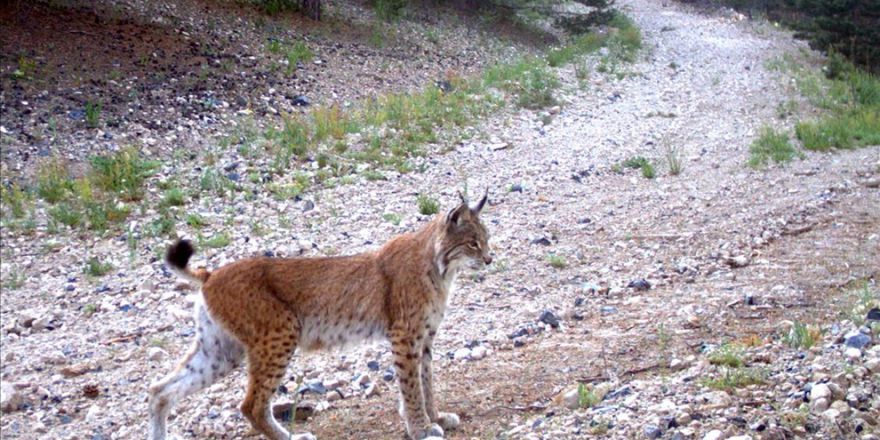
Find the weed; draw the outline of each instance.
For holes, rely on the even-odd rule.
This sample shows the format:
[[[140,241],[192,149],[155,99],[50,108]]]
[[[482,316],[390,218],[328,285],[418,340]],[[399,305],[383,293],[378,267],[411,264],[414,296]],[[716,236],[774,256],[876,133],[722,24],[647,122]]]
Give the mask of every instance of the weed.
[[[809,326],[798,321],[795,321],[787,334],[783,338],[783,342],[787,345],[795,349],[809,349],[821,339],[821,332],[818,328]]]
[[[737,345],[728,343],[720,346],[710,353],[708,357],[709,364],[735,368],[741,367],[744,365],[742,348]]]
[[[373,181],[384,180],[387,178],[381,172],[374,170],[367,170],[363,172],[363,177],[369,181]]]
[[[114,268],[113,264],[107,263],[103,263],[95,257],[91,257],[87,262],[84,272],[86,274],[93,277],[101,277],[111,272]]]
[[[288,63],[287,67],[288,73],[289,73],[297,69],[299,63],[306,63],[311,62],[314,57],[314,55],[310,48],[303,42],[299,41],[288,48],[285,55]]]
[[[206,225],[207,223],[204,218],[197,214],[192,213],[187,215],[185,220],[187,225],[195,229],[200,229]]]
[[[20,80],[28,80],[33,78],[36,71],[37,65],[36,61],[23,55],[18,57],[18,67],[12,74],[13,79]]]
[[[147,177],[151,175],[158,166],[158,162],[148,161],[140,157],[139,153],[133,148],[125,148],[111,155],[93,157],[91,161],[92,173],[91,178],[101,189],[118,194],[125,200],[137,201],[143,198],[144,185]]]
[[[751,385],[759,385],[765,383],[767,375],[765,371],[753,368],[723,368],[723,374],[714,378],[701,379],[700,384],[706,387],[714,389],[729,391]]]
[[[683,162],[681,158],[681,154],[678,149],[667,144],[664,155],[670,175],[675,176],[680,175],[683,169]]]
[[[652,179],[657,176],[654,168],[652,164],[650,162],[646,162],[646,163],[642,165],[641,170],[643,177],[647,178],[648,179]]]
[[[166,208],[160,208],[159,212],[160,216],[149,224],[149,233],[153,236],[158,237],[163,236],[168,237],[172,236],[176,229],[175,224],[176,224],[176,220],[170,211]]]
[[[233,182],[225,176],[221,174],[214,168],[207,168],[203,173],[200,179],[199,187],[202,192],[212,193],[217,196],[224,197],[233,190]]]
[[[16,271],[12,271],[4,274],[6,275],[3,277],[2,286],[4,290],[16,290],[20,288],[26,283],[27,277],[22,273]]]
[[[385,46],[385,30],[384,26],[380,25],[374,25],[371,33],[368,39],[370,45],[376,48],[381,48]]]
[[[85,316],[88,317],[92,316],[93,314],[97,312],[97,305],[91,303],[83,306],[82,311]]]
[[[556,254],[549,254],[545,257],[548,263],[552,268],[561,269],[565,268],[568,264],[566,259],[564,256]]]
[[[485,71],[483,78],[484,85],[503,89],[517,96],[517,104],[522,107],[534,109],[550,106],[556,103],[553,93],[560,84],[554,73],[548,69],[543,61],[537,58],[524,58],[515,63],[498,65],[491,67]]]
[[[185,194],[183,190],[177,187],[175,187],[166,190],[160,203],[160,207],[183,206],[185,203]]]
[[[208,248],[222,248],[227,246],[231,243],[231,239],[228,234],[224,233],[220,233],[215,235],[209,239],[201,241],[200,246]]]
[[[749,166],[755,168],[759,168],[764,166],[771,161],[778,163],[790,162],[794,158],[799,156],[798,152],[790,142],[787,135],[776,131],[769,127],[763,127],[759,138],[754,141],[750,147],[750,158],[748,162]]]
[[[100,118],[102,107],[100,102],[92,102],[90,101],[86,103],[84,108],[85,112],[85,118],[86,124],[88,128],[97,128],[100,122]]]
[[[400,224],[401,220],[401,216],[398,214],[391,212],[387,213],[384,213],[382,217],[383,217],[384,220],[389,222],[396,226]]]
[[[842,314],[845,318],[860,326],[865,324],[867,313],[873,308],[880,307],[880,292],[877,291],[876,286],[872,288],[868,282],[864,282],[862,286],[848,292],[848,298]]]
[[[75,206],[68,202],[61,202],[50,208],[48,212],[51,219],[61,224],[71,227],[75,227],[80,226],[83,222],[82,214]]]
[[[433,215],[438,213],[439,209],[439,202],[435,199],[423,194],[419,194],[417,198],[418,212],[423,215]]]
[[[31,196],[19,186],[16,183],[9,186],[0,186],[0,203],[2,203],[4,215],[10,215],[14,218],[19,219],[24,217],[27,212]]]
[[[578,384],[578,403],[581,408],[590,408],[601,402],[602,399],[599,394],[596,393],[593,388],[584,384]]]
[[[665,325],[661,323],[656,326],[656,332],[658,344],[659,351],[665,352],[668,348],[672,338],[672,334],[666,329]]]
[[[385,21],[391,22],[400,19],[403,14],[404,9],[407,3],[407,0],[374,0],[374,6],[377,17]]]
[[[56,203],[65,198],[72,189],[72,185],[66,167],[63,162],[57,159],[53,159],[42,164],[37,171],[37,194],[49,203]]]

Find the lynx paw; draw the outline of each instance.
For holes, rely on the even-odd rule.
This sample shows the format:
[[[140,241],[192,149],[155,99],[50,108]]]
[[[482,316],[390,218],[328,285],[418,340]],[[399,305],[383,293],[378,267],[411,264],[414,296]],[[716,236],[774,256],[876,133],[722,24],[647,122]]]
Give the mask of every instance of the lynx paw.
[[[458,415],[454,413],[440,412],[435,422],[441,426],[445,430],[451,430],[457,428],[460,424],[460,419]]]
[[[414,440],[431,440],[442,439],[444,436],[444,432],[440,425],[435,423],[421,430],[415,431],[417,432],[413,435]]]

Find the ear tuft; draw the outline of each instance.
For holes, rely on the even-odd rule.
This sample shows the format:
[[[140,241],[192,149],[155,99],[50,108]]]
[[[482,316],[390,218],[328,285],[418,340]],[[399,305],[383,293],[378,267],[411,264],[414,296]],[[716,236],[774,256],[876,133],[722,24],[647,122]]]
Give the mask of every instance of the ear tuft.
[[[472,209],[471,207],[471,212],[477,215],[481,212],[487,201],[488,195],[488,187],[487,187],[483,196],[476,206],[475,205]]]

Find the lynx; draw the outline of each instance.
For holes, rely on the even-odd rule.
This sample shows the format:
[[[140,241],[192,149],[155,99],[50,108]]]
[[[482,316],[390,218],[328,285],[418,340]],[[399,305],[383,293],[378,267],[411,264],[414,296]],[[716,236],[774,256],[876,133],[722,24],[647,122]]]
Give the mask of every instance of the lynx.
[[[478,267],[492,263],[488,241],[488,232],[479,217],[488,193],[472,208],[462,196],[462,203],[444,215],[439,215],[420,230],[393,238],[377,250],[349,256],[321,258],[250,258],[228,264],[213,272],[187,268],[194,249],[190,241],[180,240],[167,249],[166,263],[181,276],[201,285],[202,301],[194,307],[198,336],[190,350],[171,373],[150,387],[151,439],[165,439],[167,415],[177,401],[213,383],[247,360],[248,388],[240,410],[256,431],[273,440],[312,440],[312,433],[290,434],[273,418],[270,401],[284,375],[294,350],[308,351],[340,346],[372,338],[386,338],[390,343],[400,391],[400,413],[410,439],[440,438],[460,424],[457,414],[438,412],[433,396],[432,369],[432,343],[445,312],[457,273],[468,264]]]

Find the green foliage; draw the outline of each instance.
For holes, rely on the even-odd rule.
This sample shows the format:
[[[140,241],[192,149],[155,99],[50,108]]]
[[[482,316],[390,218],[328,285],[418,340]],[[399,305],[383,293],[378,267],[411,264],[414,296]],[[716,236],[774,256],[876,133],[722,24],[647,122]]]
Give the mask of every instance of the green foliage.
[[[166,190],[160,203],[160,206],[164,207],[177,206],[182,206],[185,204],[185,200],[186,196],[183,190],[177,187],[174,187]]]
[[[84,272],[88,275],[94,277],[101,277],[111,272],[114,268],[113,264],[108,263],[104,263],[92,256],[87,262]]]
[[[197,214],[193,213],[187,215],[185,220],[187,224],[191,227],[195,229],[200,229],[206,225],[207,223],[204,218]]]
[[[297,0],[253,0],[263,11],[269,15],[274,15],[288,11],[296,11],[300,10],[300,2]]]
[[[101,104],[98,102],[87,102],[85,105],[85,118],[86,124],[88,128],[95,128],[99,126],[100,120],[100,116],[102,108]]]
[[[417,197],[418,212],[423,215],[432,215],[436,214],[439,210],[439,202],[435,199],[423,194],[419,194]]]
[[[783,342],[787,345],[795,349],[808,349],[821,339],[821,331],[817,328],[809,326],[798,321],[795,321],[787,334],[783,338]]]
[[[231,239],[228,234],[224,233],[215,234],[211,239],[202,240],[200,244],[202,247],[211,248],[222,248],[227,246],[231,243]]]
[[[796,126],[795,132],[798,139],[802,142],[805,149],[819,151],[827,151],[835,148],[842,149],[851,149],[865,146],[880,145],[880,112],[876,109],[858,109],[860,110],[846,112],[811,122],[799,122]]]
[[[2,210],[3,216],[11,216],[12,218],[19,219],[25,216],[31,203],[31,195],[18,185],[14,183],[8,186],[4,185],[0,186],[0,203],[2,203]]]
[[[680,175],[683,170],[684,166],[681,156],[681,154],[679,150],[671,146],[666,146],[665,153],[665,157],[669,171],[669,175],[675,176]]]
[[[568,264],[566,259],[564,256],[556,254],[550,254],[545,258],[550,266],[557,269],[561,269],[566,268]]]
[[[708,378],[700,381],[701,385],[709,388],[727,391],[730,391],[751,385],[759,385],[765,383],[767,374],[765,371],[753,368],[723,368],[722,375],[712,378]]]
[[[558,88],[560,84],[554,73],[548,69],[544,61],[538,58],[524,58],[515,63],[495,65],[486,70],[483,76],[483,82],[485,86],[499,88],[517,96],[517,103],[522,107],[534,109],[545,107],[556,104],[556,100],[553,96],[553,92]]]
[[[62,161],[58,159],[51,159],[38,167],[37,172],[37,194],[49,203],[56,203],[64,199],[72,188],[72,182],[67,171],[66,167]]]
[[[731,344],[727,343],[720,346],[710,353],[708,357],[709,362],[713,365],[723,366],[736,368],[744,365],[743,357],[744,355],[742,348],[735,344]]]
[[[285,55],[288,63],[287,68],[288,72],[291,72],[297,69],[297,64],[301,62],[306,63],[313,61],[314,55],[310,48],[302,41],[298,41],[287,49]]]
[[[590,408],[601,402],[602,398],[593,388],[588,386],[584,384],[578,384],[578,403],[580,407],[585,409]]]
[[[374,0],[374,6],[377,17],[385,21],[391,22],[392,21],[396,21],[402,17],[404,9],[409,1],[406,0]]]
[[[382,216],[384,220],[389,222],[396,226],[400,224],[401,219],[401,215],[391,212],[387,213],[386,213]]]
[[[135,149],[128,147],[108,156],[97,156],[92,158],[91,162],[92,172],[91,177],[98,187],[106,191],[116,193],[124,200],[136,201],[142,199],[146,178],[150,176],[158,166],[158,162],[144,160]]]
[[[748,162],[749,166],[755,168],[759,168],[764,166],[771,161],[778,163],[783,163],[788,162],[800,155],[791,143],[787,135],[776,131],[770,127],[762,128],[760,136],[750,145],[750,158]]]
[[[875,285],[873,286],[866,281],[861,286],[848,291],[846,304],[842,314],[845,318],[860,326],[865,324],[868,311],[875,307],[880,307],[880,289]]]

